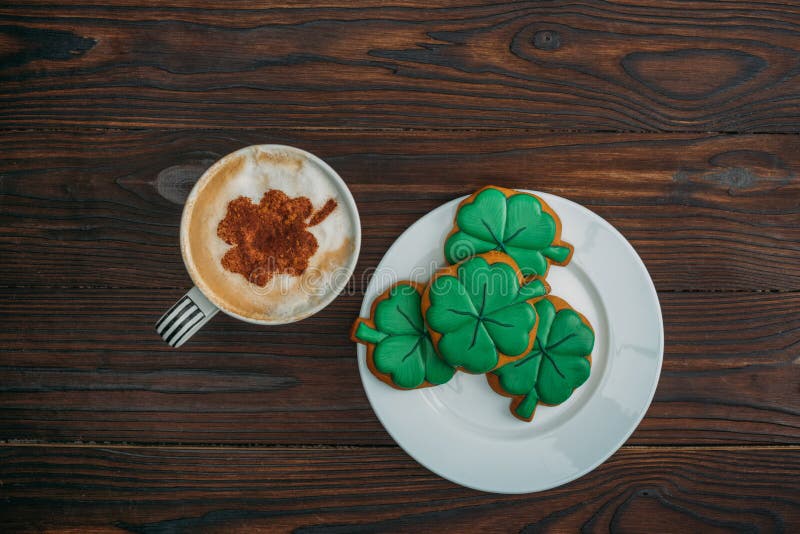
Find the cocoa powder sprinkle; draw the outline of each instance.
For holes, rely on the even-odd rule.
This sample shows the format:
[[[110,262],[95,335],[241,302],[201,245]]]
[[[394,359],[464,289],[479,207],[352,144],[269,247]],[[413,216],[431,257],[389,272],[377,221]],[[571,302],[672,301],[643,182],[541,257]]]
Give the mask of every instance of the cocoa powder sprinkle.
[[[320,223],[337,207],[337,202],[333,199],[329,199],[322,208],[315,213],[312,217],[309,223],[309,226],[314,226]]]
[[[220,222],[217,229],[217,235],[232,247],[222,256],[221,265],[228,271],[240,274],[256,285],[265,286],[275,274],[301,275],[307,268],[310,259],[318,249],[317,239],[306,229],[324,221],[337,206],[335,199],[330,199],[315,214],[310,200],[303,196],[292,198],[279,189],[267,190],[258,204],[254,204],[248,197],[241,196],[229,202],[226,215]]]

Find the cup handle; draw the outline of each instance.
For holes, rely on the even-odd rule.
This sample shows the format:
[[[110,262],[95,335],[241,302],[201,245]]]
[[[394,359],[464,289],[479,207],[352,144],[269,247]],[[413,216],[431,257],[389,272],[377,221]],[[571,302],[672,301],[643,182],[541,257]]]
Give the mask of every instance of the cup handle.
[[[207,299],[197,287],[193,287],[159,319],[155,326],[157,332],[170,346],[175,348],[179,347],[195,333],[220,310]]]

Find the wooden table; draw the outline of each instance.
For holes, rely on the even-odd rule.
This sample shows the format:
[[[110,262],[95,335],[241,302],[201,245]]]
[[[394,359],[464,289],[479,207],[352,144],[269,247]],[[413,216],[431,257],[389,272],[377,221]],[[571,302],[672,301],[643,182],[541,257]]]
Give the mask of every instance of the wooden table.
[[[491,3],[423,0],[286,2],[179,0],[166,7],[156,0],[27,1],[0,5],[0,195],[0,502],[3,530],[127,530],[140,533],[293,529],[302,532],[430,531],[436,529],[495,531],[795,531],[800,530],[800,16],[798,3],[646,1],[619,3],[584,1]],[[666,350],[659,388],[646,418],[624,447],[593,473],[558,489],[535,495],[500,496],[460,488],[426,471],[398,449],[373,414],[362,389],[348,327],[358,313],[366,274],[403,229],[434,207],[488,183],[540,189],[578,201],[614,224],[634,244],[656,282],[665,320]],[[314,318],[282,328],[257,327],[220,316],[182,349],[170,350],[153,331],[154,320],[191,285],[178,250],[178,223],[185,194],[209,163],[236,148],[255,143],[284,143],[305,148],[327,160],[347,181],[361,210],[364,239],[354,290]]]

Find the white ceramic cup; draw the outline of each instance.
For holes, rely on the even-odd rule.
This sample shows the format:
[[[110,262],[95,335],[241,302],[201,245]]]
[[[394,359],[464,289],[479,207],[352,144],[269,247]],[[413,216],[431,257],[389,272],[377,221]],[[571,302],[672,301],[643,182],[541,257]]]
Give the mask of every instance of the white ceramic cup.
[[[316,165],[329,179],[339,194],[339,198],[344,204],[352,219],[353,237],[353,251],[344,268],[344,274],[340,273],[332,279],[333,283],[326,293],[325,297],[306,309],[302,314],[270,320],[259,320],[244,316],[225,308],[222,302],[213,302],[213,296],[204,294],[199,288],[195,272],[188,267],[186,255],[189,212],[194,208],[196,197],[206,182],[213,177],[218,167],[226,164],[229,159],[255,147],[245,147],[220,159],[205,172],[194,186],[187,198],[182,216],[180,232],[182,256],[188,272],[196,285],[191,289],[157,321],[155,328],[159,335],[172,347],[179,347],[184,343],[220,311],[240,320],[252,323],[266,325],[287,324],[309,317],[327,306],[341,293],[352,275],[359,255],[361,242],[361,227],[357,207],[350,191],[340,176],[324,161],[311,153],[297,148],[284,145],[259,145],[255,148],[264,151],[275,151],[290,152]]]

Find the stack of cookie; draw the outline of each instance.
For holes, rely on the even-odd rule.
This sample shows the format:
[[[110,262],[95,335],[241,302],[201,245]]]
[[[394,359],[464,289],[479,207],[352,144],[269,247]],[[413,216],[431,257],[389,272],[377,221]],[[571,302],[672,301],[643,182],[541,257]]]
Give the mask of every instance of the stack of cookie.
[[[573,247],[561,240],[561,222],[556,213],[538,195],[490,186],[477,191],[459,205],[454,225],[444,244],[445,257],[449,265],[434,273],[427,285],[406,281],[398,282],[376,298],[372,305],[370,317],[356,319],[351,332],[352,340],[367,345],[367,363],[373,374],[388,385],[400,389],[414,389],[444,384],[458,371],[486,375],[489,385],[498,393],[512,398],[510,409],[513,416],[531,422],[538,404],[554,405],[563,402],[589,378],[595,334],[587,319],[563,300],[551,294],[546,279],[550,264],[565,266],[572,257]]]

